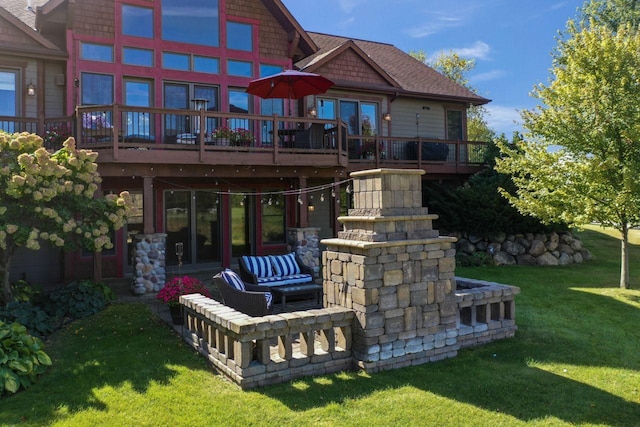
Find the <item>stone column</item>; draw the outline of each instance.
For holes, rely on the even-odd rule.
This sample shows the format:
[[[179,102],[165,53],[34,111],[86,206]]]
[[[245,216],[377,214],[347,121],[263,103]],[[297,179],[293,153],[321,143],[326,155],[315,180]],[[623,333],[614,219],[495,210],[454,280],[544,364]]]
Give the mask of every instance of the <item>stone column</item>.
[[[289,250],[296,253],[298,255],[305,265],[312,268],[316,277],[319,275],[320,267],[319,232],[319,228],[308,227],[306,228],[291,228],[287,229],[287,241],[289,246]]]
[[[455,296],[455,237],[440,237],[438,231],[432,229],[432,222],[438,215],[429,214],[427,208],[422,206],[421,178],[424,170],[377,169],[352,173],[354,181],[354,207],[347,216],[337,218],[343,227],[337,238],[321,240],[328,248],[323,254],[323,279],[325,307],[339,306],[353,309],[356,313],[356,324],[353,336],[353,351],[359,367],[369,373],[429,362],[455,356],[458,350],[457,307]]]
[[[134,274],[132,286],[132,290],[134,294],[139,295],[152,292],[157,292],[164,287],[166,280],[166,234],[158,233],[142,234],[135,236],[136,241],[134,259]]]

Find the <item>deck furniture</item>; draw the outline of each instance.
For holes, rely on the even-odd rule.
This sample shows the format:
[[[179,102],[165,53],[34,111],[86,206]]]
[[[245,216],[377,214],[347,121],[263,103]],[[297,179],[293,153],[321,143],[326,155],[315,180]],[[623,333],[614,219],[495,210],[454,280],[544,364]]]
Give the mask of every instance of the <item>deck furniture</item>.
[[[313,269],[303,264],[295,252],[284,255],[252,256],[242,256],[239,260],[239,268],[240,276],[244,282],[265,287],[270,290],[276,287],[288,285],[297,285],[314,282]]]
[[[282,312],[286,312],[286,301],[288,296],[297,296],[309,294],[313,294],[318,306],[320,306],[323,287],[317,284],[307,283],[307,284],[283,286],[273,287],[271,291],[275,297],[280,299]]]
[[[213,277],[213,281],[219,290],[224,304],[229,307],[248,315],[256,317],[263,316],[272,313],[272,294],[263,287],[248,284],[243,282],[237,274],[231,270],[227,269]]]

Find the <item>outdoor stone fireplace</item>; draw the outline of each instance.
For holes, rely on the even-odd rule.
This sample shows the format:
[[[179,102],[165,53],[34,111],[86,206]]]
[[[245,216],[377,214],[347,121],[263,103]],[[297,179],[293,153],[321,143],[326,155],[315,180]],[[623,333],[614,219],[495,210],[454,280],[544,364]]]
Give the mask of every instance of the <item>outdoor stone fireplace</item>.
[[[455,238],[440,236],[431,223],[438,217],[422,207],[421,170],[378,169],[353,173],[354,205],[348,216],[338,218],[345,228],[335,238],[321,241],[328,247],[323,254],[324,297],[326,307],[346,307],[355,311],[352,349],[358,366],[368,372],[391,369],[454,357],[461,347],[490,340],[492,328],[494,338],[512,336],[515,330],[514,296],[519,292],[518,288],[496,284],[476,284],[457,294],[455,272]],[[461,322],[460,311],[464,314]]]

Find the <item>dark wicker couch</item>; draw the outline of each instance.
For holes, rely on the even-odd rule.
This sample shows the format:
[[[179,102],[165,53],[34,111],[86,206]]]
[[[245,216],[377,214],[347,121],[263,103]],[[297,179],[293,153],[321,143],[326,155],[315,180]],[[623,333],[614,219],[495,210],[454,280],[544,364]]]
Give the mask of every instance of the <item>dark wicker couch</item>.
[[[245,283],[245,291],[238,290],[234,287],[226,282],[222,277],[214,276],[213,281],[219,290],[224,304],[227,306],[250,316],[259,317],[272,313],[272,307],[267,307],[265,296],[265,288],[255,285]]]

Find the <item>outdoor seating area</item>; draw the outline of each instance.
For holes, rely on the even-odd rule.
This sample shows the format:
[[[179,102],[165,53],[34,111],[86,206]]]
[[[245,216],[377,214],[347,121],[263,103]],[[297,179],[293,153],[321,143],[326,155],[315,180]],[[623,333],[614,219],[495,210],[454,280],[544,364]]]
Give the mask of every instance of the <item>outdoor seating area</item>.
[[[264,287],[263,289],[271,290],[276,287],[288,285],[298,285],[313,282],[314,278],[312,269],[306,266],[295,253],[290,253],[285,255],[253,256],[242,256],[239,260],[239,266],[240,276],[244,282]]]

